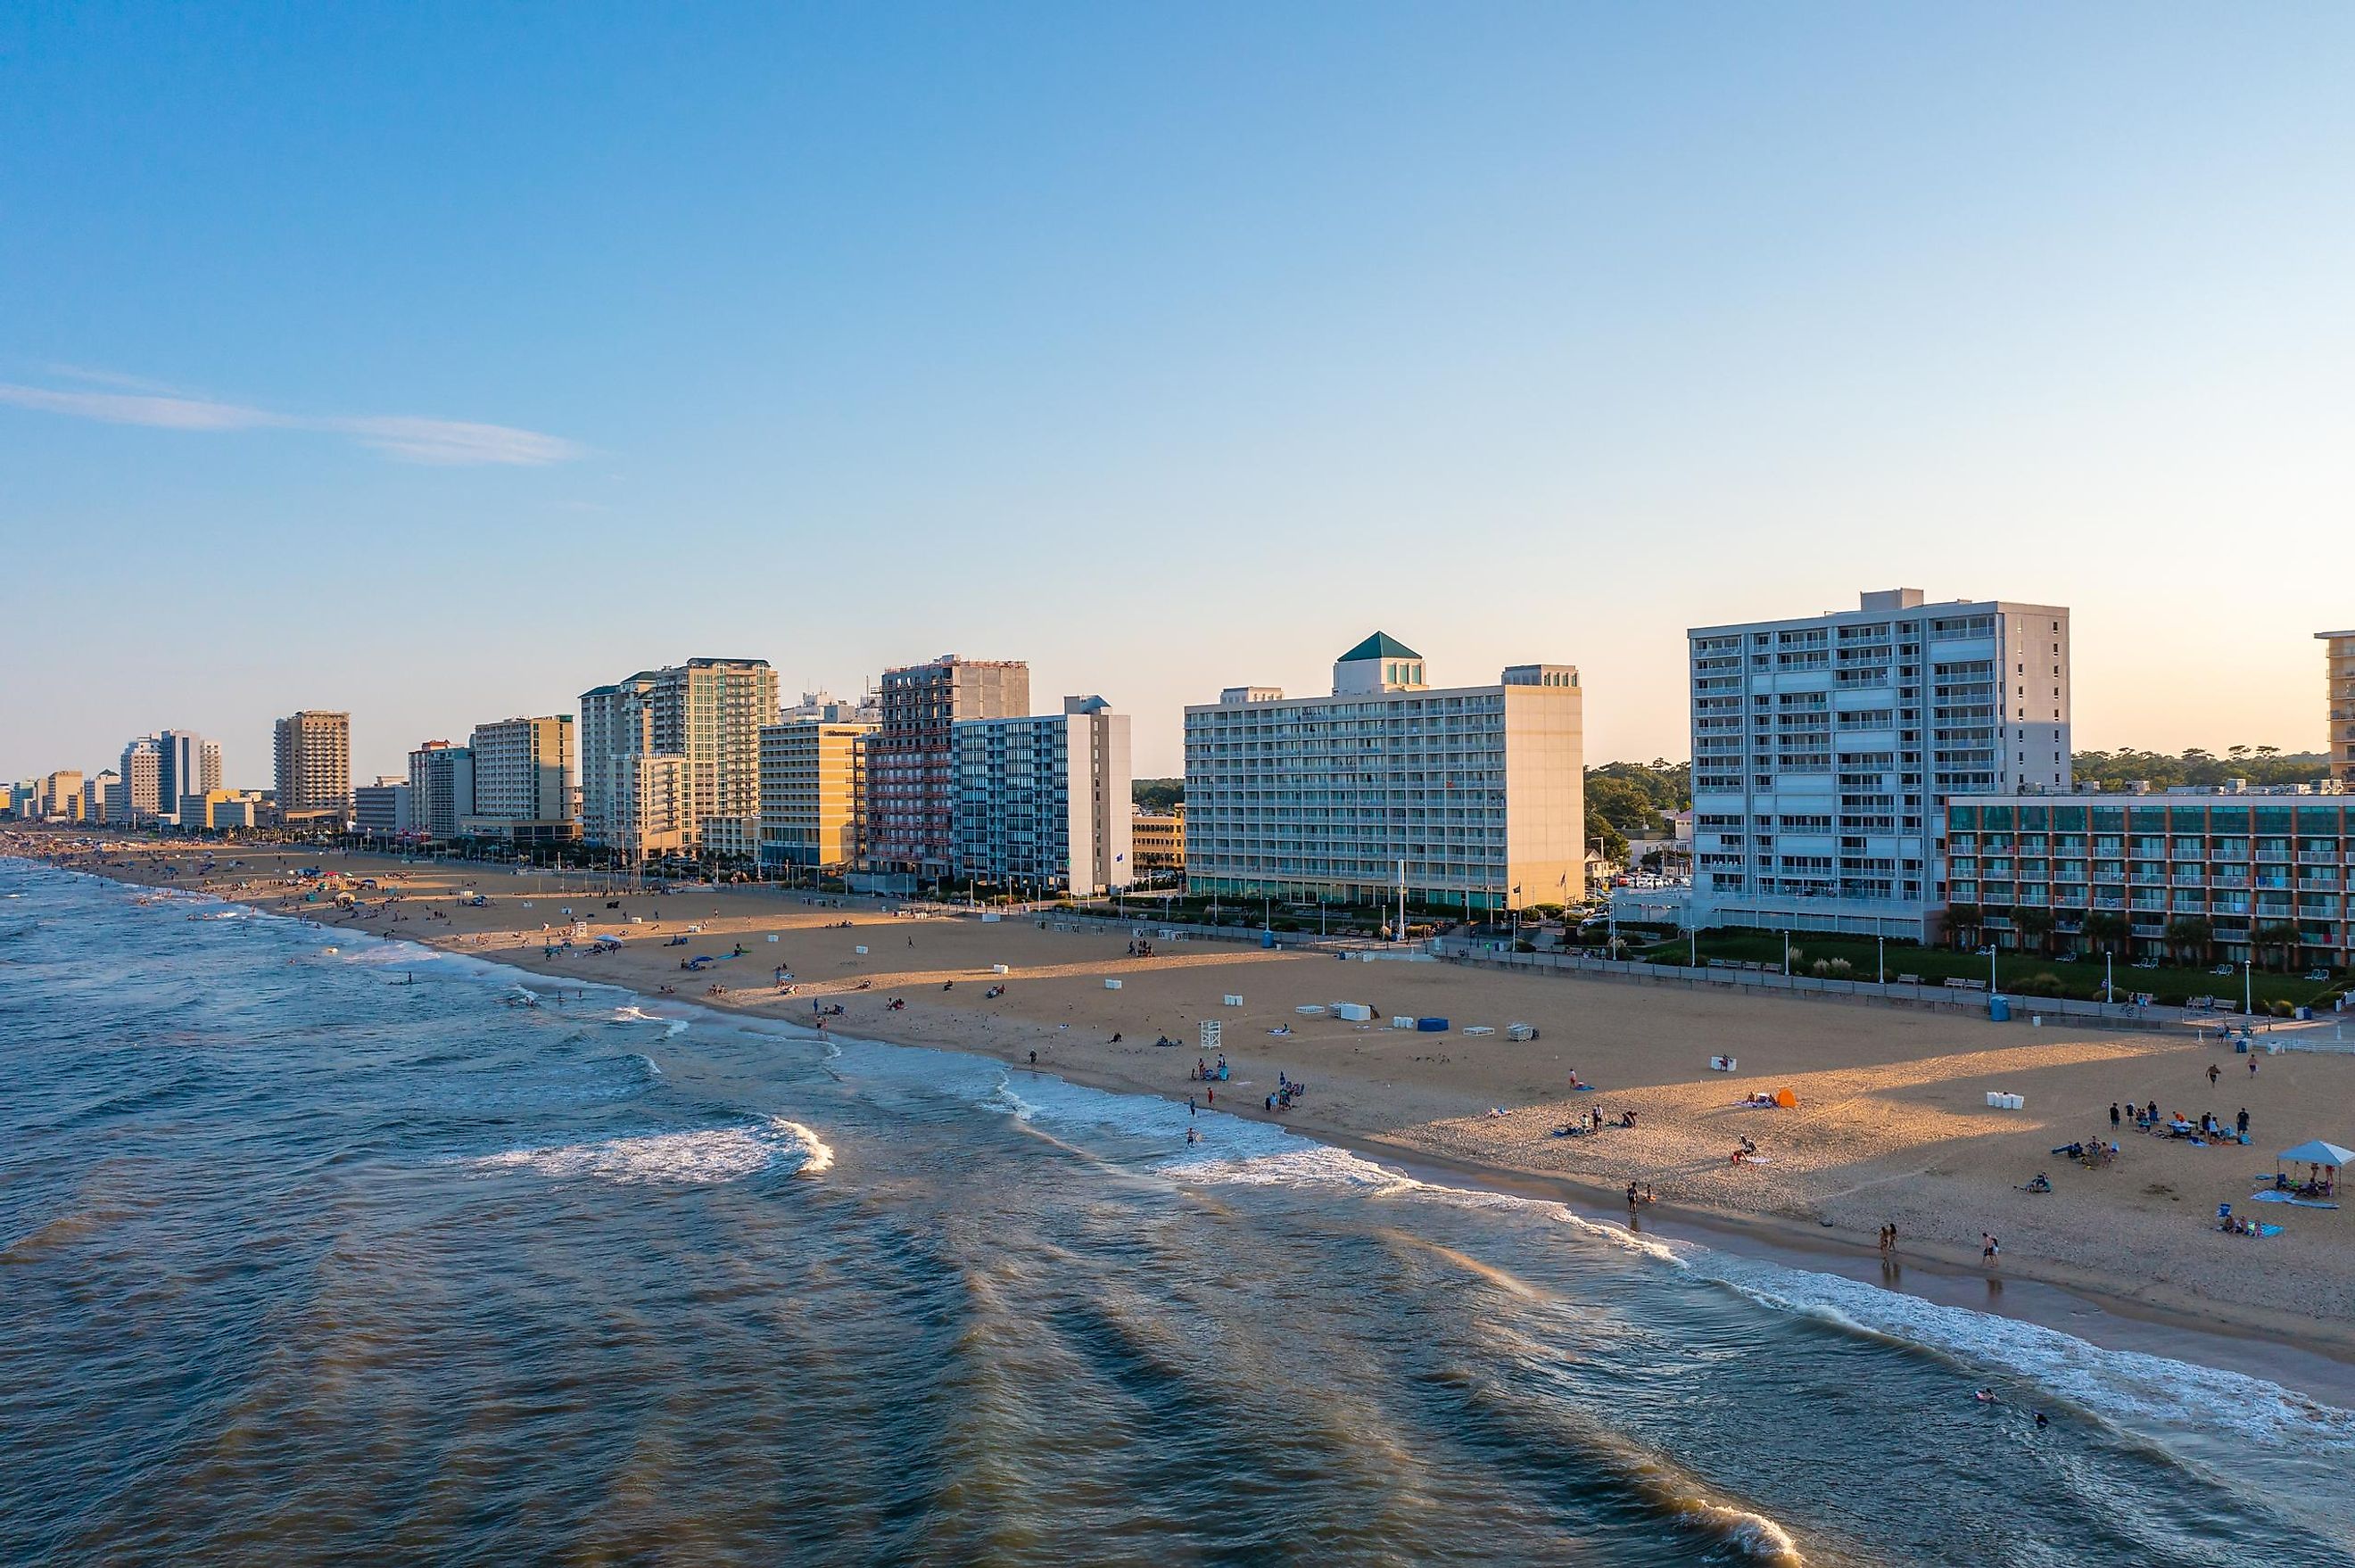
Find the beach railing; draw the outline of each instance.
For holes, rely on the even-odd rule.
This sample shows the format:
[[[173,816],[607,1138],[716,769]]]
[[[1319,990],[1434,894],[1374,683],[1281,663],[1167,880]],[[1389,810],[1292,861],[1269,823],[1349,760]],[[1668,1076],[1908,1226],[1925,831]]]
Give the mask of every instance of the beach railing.
[[[1950,989],[1945,985],[1879,983],[1872,980],[1783,974],[1774,966],[1759,965],[1690,966],[1600,958],[1574,953],[1518,953],[1497,942],[1442,938],[1428,944],[1431,952],[1443,961],[1476,966],[1578,976],[1694,989],[1774,992],[1988,1017],[1989,1003],[1983,981],[1974,989]],[[2163,1021],[2158,1010],[2130,1003],[2107,1004],[2070,998],[2038,997],[2015,998],[2029,1008],[2012,1016],[2022,1022],[2030,1016],[2080,1025],[2149,1029]]]

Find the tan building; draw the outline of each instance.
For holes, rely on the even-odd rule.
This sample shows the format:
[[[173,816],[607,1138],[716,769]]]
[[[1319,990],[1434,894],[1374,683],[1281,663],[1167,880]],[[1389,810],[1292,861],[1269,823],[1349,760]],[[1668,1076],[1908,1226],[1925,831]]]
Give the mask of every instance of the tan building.
[[[199,794],[183,795],[176,805],[177,820],[182,832],[217,831],[237,827],[251,827],[251,805],[241,792],[213,787]]]
[[[2326,662],[2328,731],[2328,749],[2334,778],[2355,786],[2355,629],[2316,635],[2327,644]]]
[[[85,796],[83,773],[78,770],[62,770],[48,774],[42,784],[39,797],[39,813],[43,817],[55,821],[82,820]]]
[[[1180,800],[1167,813],[1156,813],[1136,809],[1132,821],[1131,833],[1135,868],[1142,873],[1182,872],[1186,866],[1185,805]]]
[[[576,790],[572,718],[569,714],[512,719],[475,727],[470,740],[472,810],[461,814],[462,837],[505,838],[520,843],[558,844],[580,837],[571,805]]]
[[[871,720],[792,719],[761,729],[761,805],[758,855],[762,867],[839,870],[853,867],[859,859],[866,744],[879,726]]]
[[[1378,632],[1336,661],[1331,696],[1292,699],[1272,687],[1231,687],[1215,703],[1185,709],[1188,888],[1193,892],[1385,903],[1402,888],[1412,903],[1476,912],[1576,901],[1584,895],[1582,694],[1573,666],[1512,666],[1492,686],[1431,688],[1421,656]]]
[[[110,816],[109,820],[127,823],[150,821],[166,807],[163,805],[161,771],[162,752],[160,738],[153,734],[135,738],[126,744],[121,758],[121,773],[124,786],[123,812],[120,816]]]
[[[274,733],[274,771],[278,808],[291,820],[297,813],[348,813],[351,798],[349,713],[304,709],[276,722]]]
[[[579,736],[582,826],[589,841],[621,848],[649,831],[641,825],[664,816],[656,803],[634,801],[626,791],[670,773],[644,767],[636,759],[675,757],[685,841],[669,848],[695,849],[701,845],[706,822],[724,818],[733,825],[719,830],[724,846],[750,846],[758,840],[760,806],[760,729],[774,720],[777,708],[776,674],[764,659],[697,658],[679,666],[639,673],[582,694]]]

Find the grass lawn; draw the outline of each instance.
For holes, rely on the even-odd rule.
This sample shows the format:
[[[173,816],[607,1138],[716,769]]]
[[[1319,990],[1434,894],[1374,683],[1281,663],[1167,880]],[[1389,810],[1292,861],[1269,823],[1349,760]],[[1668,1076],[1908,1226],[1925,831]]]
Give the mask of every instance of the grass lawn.
[[[2101,998],[2104,966],[2099,957],[2082,957],[2073,963],[2007,953],[1997,957],[1998,981],[2007,994],[2052,995],[2088,999]],[[2113,979],[2119,999],[2133,992],[2151,992],[2161,1004],[2179,1005],[2194,997],[2213,996],[2223,1005],[2237,1009],[2243,991],[2238,967],[2229,976],[2210,974],[2205,968],[2166,967],[2141,970],[2122,959],[2115,961]],[[1890,944],[1886,951],[1889,980],[1909,974],[1933,985],[1950,977],[1986,980],[1989,961],[1981,955]],[[1851,968],[1841,977],[1870,982],[1878,977],[1876,945],[1870,940],[1796,932],[1791,938],[1794,973],[1814,975],[1816,962],[1846,959]],[[1775,933],[1704,933],[1699,940],[1700,958],[1764,963],[1779,969],[1783,956],[1782,938]],[[2294,1006],[2324,1003],[2339,990],[2339,983],[2304,981],[2301,971],[2286,975],[2259,971],[2254,976],[2254,995],[2261,1010],[2275,1000]],[[1652,962],[1680,965],[1688,961],[1688,943],[1680,938],[1656,944],[1640,955]]]

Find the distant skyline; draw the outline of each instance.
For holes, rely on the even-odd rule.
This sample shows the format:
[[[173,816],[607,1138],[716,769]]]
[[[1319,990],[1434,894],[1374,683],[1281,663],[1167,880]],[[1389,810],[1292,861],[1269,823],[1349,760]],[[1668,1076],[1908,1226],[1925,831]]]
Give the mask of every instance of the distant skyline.
[[[355,777],[402,771],[413,745],[516,713],[577,712],[579,691],[639,668],[708,655],[767,656],[785,689],[858,690],[883,667],[945,653],[1029,659],[1038,707],[1092,691],[1134,716],[1137,773],[1179,771],[1179,708],[1245,681],[1320,691],[1335,655],[1379,627],[1423,652],[1434,684],[1481,684],[1519,661],[1582,667],[1590,761],[1686,754],[1684,628],[1846,607],[1874,587],[2071,605],[2079,746],[2323,745],[2322,630],[2355,624],[2355,296],[2352,11],[2145,6],[1625,10],[1376,5],[577,12],[18,7],[0,27],[0,617],[16,657],[0,695],[0,775],[109,764],[132,734],[176,726],[221,740],[229,784],[267,783],[271,720],[305,706],[352,711]]]

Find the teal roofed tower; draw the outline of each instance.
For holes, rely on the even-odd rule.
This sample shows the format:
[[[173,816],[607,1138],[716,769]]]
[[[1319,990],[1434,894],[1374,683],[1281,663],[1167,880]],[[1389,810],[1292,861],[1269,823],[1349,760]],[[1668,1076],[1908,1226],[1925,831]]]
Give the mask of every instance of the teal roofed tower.
[[[1378,630],[1335,662],[1333,692],[1336,696],[1423,688],[1424,685],[1423,656],[1388,635]]]
[[[1337,663],[1347,664],[1370,659],[1401,659],[1420,661],[1423,656],[1385,633],[1378,631],[1340,656]]]

